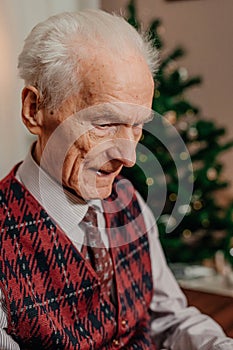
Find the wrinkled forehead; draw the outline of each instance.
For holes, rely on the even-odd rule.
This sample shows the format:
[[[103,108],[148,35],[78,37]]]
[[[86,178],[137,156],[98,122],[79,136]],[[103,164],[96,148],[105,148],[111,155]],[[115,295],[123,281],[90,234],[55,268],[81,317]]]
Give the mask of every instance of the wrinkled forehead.
[[[95,123],[118,123],[132,125],[136,123],[139,124],[143,124],[149,122],[154,118],[155,112],[151,109],[144,106],[139,105],[131,103],[119,102],[114,102],[112,103],[104,103],[95,105],[82,110],[77,113],[76,117],[79,121]]]
[[[80,95],[85,106],[86,107],[109,102],[126,102],[151,107],[152,100],[152,96],[154,92],[154,86],[153,79],[145,59],[141,56],[134,55],[132,51],[126,52],[122,56],[118,55],[114,55],[106,50],[102,50],[100,49],[94,57],[89,57],[80,64],[82,71],[79,72],[82,78],[82,85],[80,91]]]

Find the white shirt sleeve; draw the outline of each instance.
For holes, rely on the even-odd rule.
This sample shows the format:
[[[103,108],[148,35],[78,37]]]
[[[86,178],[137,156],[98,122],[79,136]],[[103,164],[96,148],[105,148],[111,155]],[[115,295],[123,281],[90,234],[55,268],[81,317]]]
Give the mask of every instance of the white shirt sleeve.
[[[6,331],[7,327],[7,313],[5,299],[4,295],[0,288],[0,349],[3,350],[20,350],[19,345],[14,341],[10,335],[8,335]]]
[[[213,320],[209,317],[193,307],[187,307],[187,300],[174,277],[167,264],[164,255],[159,239],[157,227],[152,213],[139,194],[137,194],[138,201],[143,210],[143,214],[146,226],[149,227],[148,236],[150,247],[150,252],[154,292],[150,307],[151,311],[151,327],[152,335],[157,345],[158,349],[185,350],[228,350],[233,349],[233,339],[227,338],[221,327]]]

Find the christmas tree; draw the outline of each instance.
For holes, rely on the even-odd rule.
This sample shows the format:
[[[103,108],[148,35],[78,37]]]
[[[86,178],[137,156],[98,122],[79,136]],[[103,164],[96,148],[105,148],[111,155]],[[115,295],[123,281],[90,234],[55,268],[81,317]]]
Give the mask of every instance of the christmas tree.
[[[160,197],[156,195],[156,190],[161,184],[159,178],[155,173],[148,177],[141,169],[142,162],[150,166],[156,157],[165,175],[167,191],[165,203],[157,222],[161,240],[168,262],[201,262],[206,259],[212,258],[217,251],[222,250],[227,258],[233,265],[233,223],[233,201],[226,206],[220,205],[217,199],[220,191],[229,185],[228,181],[223,181],[223,165],[219,159],[219,155],[233,146],[233,141],[227,142],[223,140],[226,133],[225,128],[217,126],[215,122],[202,118],[201,111],[186,98],[185,93],[188,89],[201,83],[201,77],[189,77],[187,70],[179,66],[178,61],[186,53],[181,46],[173,49],[171,53],[161,59],[160,66],[155,78],[155,92],[153,100],[152,109],[161,115],[175,127],[188,149],[191,159],[193,170],[193,189],[190,200],[186,207],[186,213],[180,223],[167,233],[167,225],[177,199],[179,187],[183,185],[178,177],[177,168],[166,146],[148,130],[144,130],[140,144],[147,148],[153,156],[146,155],[139,151],[137,163],[133,168],[124,169],[124,175],[129,178],[146,201],[149,192],[155,193],[153,200],[149,203],[154,214],[161,205]],[[148,29],[154,46],[161,52],[164,46],[163,41],[159,33],[161,23],[160,19],[154,19]],[[127,21],[140,31],[140,25],[138,21],[134,1],[129,1]],[[184,187],[181,191],[185,191]]]

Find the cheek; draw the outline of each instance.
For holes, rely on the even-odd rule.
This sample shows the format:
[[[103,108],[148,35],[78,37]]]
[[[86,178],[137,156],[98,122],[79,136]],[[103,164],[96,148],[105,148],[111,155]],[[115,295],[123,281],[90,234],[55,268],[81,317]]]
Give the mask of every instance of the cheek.
[[[114,144],[115,136],[114,132],[109,130],[108,131],[104,130],[99,130],[95,128],[90,131],[85,139],[85,152],[87,161],[90,161],[95,160],[107,151]]]
[[[90,150],[92,146],[91,140],[90,140],[89,136],[85,134],[86,135],[82,135],[79,139],[75,141],[73,148],[74,154],[75,152],[78,156],[80,158],[84,159],[86,155]]]
[[[66,182],[73,176],[77,176],[77,174],[82,162],[86,157],[91,148],[91,144],[89,138],[84,135],[77,140],[68,151],[64,162],[63,169],[63,176],[66,180]]]
[[[117,132],[117,127],[111,127],[104,129],[99,128],[95,127],[89,133],[89,137],[91,142],[95,144],[100,142],[103,140],[108,139],[114,137],[114,136]]]

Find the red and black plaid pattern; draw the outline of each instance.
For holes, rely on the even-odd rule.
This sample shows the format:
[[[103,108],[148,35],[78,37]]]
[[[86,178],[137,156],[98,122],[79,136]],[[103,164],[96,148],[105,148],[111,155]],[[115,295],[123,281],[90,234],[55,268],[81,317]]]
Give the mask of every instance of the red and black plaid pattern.
[[[22,349],[90,350],[94,349],[108,350],[118,348],[133,350],[154,349],[149,334],[149,321],[148,310],[152,295],[152,282],[148,242],[146,234],[130,243],[111,249],[117,298],[117,308],[113,305],[107,295],[101,295],[100,282],[96,273],[77,250],[65,234],[53,221],[46,212],[30,194],[16,179],[13,171],[0,183],[0,285],[5,295],[8,307],[9,321],[7,332],[16,340]],[[108,227],[113,226],[115,235],[111,239],[118,239],[121,232],[116,228],[119,222],[123,223],[126,217],[140,215],[135,195],[133,201],[133,211],[131,204],[122,212],[116,214],[118,219],[106,213],[106,219]],[[118,196],[122,196],[122,202],[128,189],[124,187],[118,191]],[[129,225],[127,235],[133,235],[135,228]],[[144,222],[140,218],[141,231],[145,231]],[[109,200],[113,201],[114,194]]]

